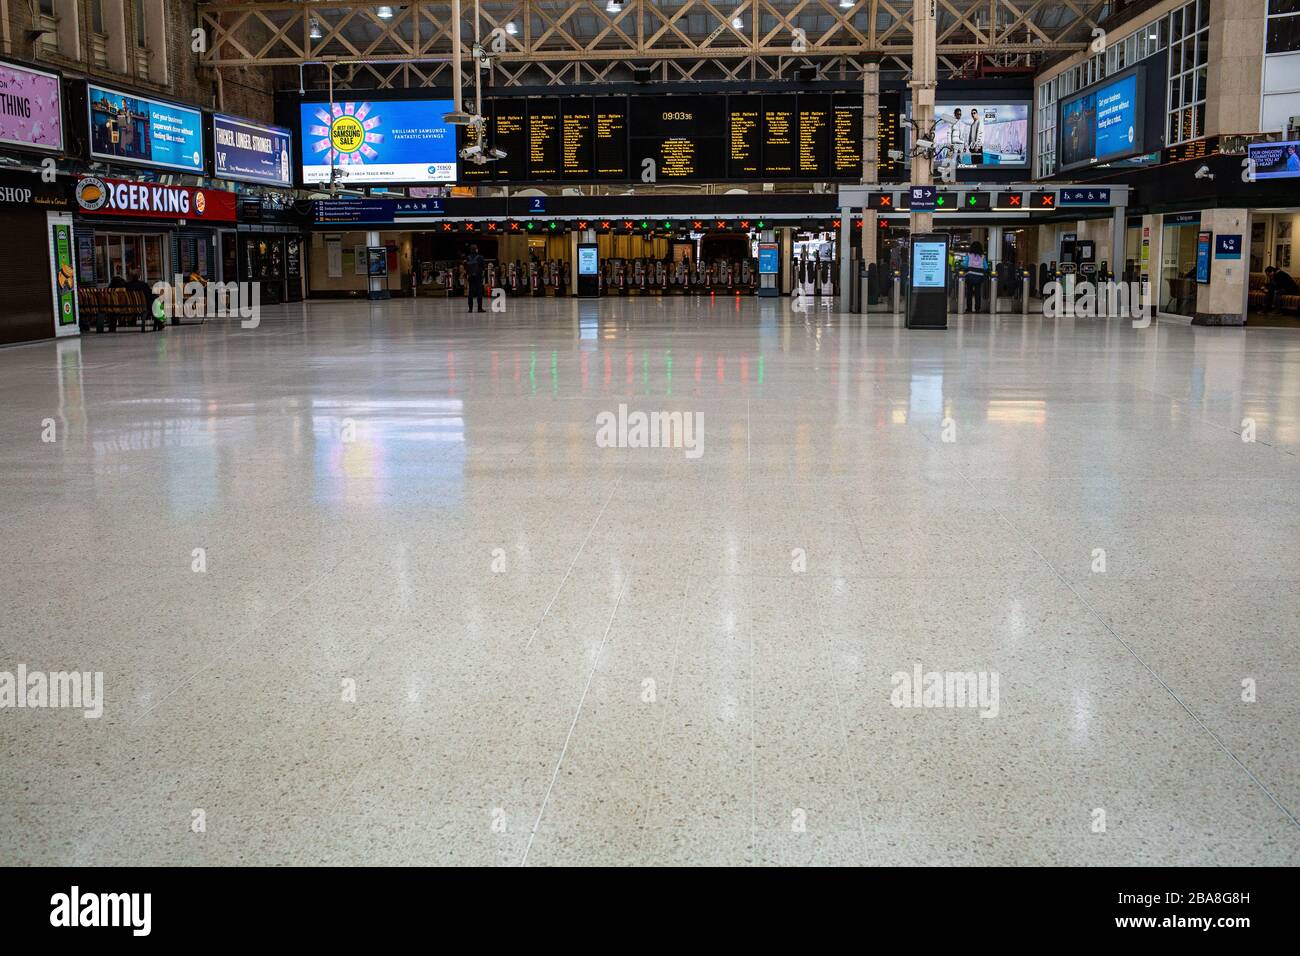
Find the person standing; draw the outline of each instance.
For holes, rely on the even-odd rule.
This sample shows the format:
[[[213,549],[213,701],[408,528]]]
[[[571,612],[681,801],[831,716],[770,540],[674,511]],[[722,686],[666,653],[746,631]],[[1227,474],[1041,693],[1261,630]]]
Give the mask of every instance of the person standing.
[[[982,293],[987,274],[988,267],[982,244],[977,240],[971,243],[969,252],[966,257],[966,274],[965,279],[966,311],[970,313],[976,313],[980,311]]]
[[[468,254],[465,259],[464,264],[467,286],[468,312],[475,312],[475,302],[479,313],[484,312],[483,303],[484,285],[483,281],[484,261],[479,252],[476,244],[471,244]]]

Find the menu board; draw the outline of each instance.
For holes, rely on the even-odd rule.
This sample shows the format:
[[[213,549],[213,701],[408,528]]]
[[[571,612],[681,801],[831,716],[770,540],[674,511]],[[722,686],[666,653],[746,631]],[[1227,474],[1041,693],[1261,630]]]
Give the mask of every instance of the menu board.
[[[628,146],[628,106],[626,96],[596,97],[593,104],[594,128],[593,141],[595,178],[624,180],[628,178],[627,150]]]
[[[734,179],[759,177],[762,173],[762,127],[763,97],[756,96],[734,96],[728,98],[728,176]]]
[[[587,180],[594,178],[593,101],[590,97],[579,98],[567,98],[561,101],[561,156],[564,179]]]
[[[797,106],[797,97],[793,95],[763,96],[763,155],[764,175],[770,177],[789,177],[796,174],[796,170],[799,136]]]
[[[835,96],[834,100],[831,136],[831,165],[829,173],[831,178],[859,178],[862,170],[863,104],[862,97]]]
[[[562,157],[561,122],[558,99],[531,99],[528,104],[528,143],[527,160],[530,179],[556,179],[560,177]]]

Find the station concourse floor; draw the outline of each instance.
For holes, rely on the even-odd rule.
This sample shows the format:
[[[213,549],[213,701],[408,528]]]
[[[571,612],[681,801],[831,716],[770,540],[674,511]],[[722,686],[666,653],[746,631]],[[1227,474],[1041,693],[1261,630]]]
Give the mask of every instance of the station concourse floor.
[[[103,717],[64,708],[0,710],[0,864],[1297,864],[1300,851],[1300,337],[1292,330],[966,315],[944,332],[904,331],[890,317],[792,311],[790,299],[618,300],[510,300],[504,313],[466,316],[458,300],[320,301],[266,308],[256,329],[223,320],[151,334],[120,333],[0,350],[0,670],[103,672]],[[598,415],[631,411],[700,413],[700,449],[599,447]],[[990,706],[895,706],[915,669],[998,681]]]

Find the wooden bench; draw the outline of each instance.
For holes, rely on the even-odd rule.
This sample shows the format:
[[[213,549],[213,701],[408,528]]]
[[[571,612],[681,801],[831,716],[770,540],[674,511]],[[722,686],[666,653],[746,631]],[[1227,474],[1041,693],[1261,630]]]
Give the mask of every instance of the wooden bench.
[[[82,286],[77,290],[81,329],[88,332],[92,325],[97,333],[116,332],[119,326],[133,327],[138,324],[142,332],[164,329],[164,323],[152,314],[152,298],[139,291],[122,288],[101,288]]]

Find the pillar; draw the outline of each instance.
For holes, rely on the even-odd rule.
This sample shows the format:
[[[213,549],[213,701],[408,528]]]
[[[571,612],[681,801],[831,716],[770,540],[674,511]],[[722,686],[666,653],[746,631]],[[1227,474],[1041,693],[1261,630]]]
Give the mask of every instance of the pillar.
[[[928,133],[934,122],[935,92],[937,76],[936,41],[936,0],[917,0],[913,6],[913,69],[911,82],[913,119],[918,129]],[[932,185],[932,161],[922,154],[912,157],[911,180],[912,185]],[[910,212],[910,224],[912,235],[929,232],[933,230],[933,214],[928,212]]]
[[[1248,209],[1205,209],[1201,214],[1201,229],[1213,232],[1210,284],[1198,284],[1196,307],[1192,325],[1244,326],[1246,317],[1249,270],[1249,220]],[[1236,236],[1240,259],[1221,258],[1213,254],[1220,236]]]

